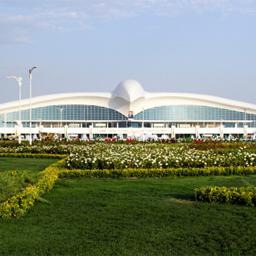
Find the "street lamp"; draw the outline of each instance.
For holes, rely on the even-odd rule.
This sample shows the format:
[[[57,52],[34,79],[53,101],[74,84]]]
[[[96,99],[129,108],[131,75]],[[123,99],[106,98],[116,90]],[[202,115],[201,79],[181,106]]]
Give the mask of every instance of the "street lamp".
[[[143,120],[142,125],[144,129],[145,123],[145,118],[144,113],[145,115],[144,111],[145,111],[144,107],[142,108],[143,114]]]
[[[61,128],[62,126],[63,116],[63,112],[64,108],[62,107],[59,108],[61,120],[60,125]]]
[[[19,120],[18,127],[20,128],[22,123],[21,122],[21,92],[22,82],[23,78],[18,76],[7,76],[8,79],[15,79],[18,84],[19,90]],[[19,130],[19,134],[18,141],[20,145],[21,142],[21,133]]]
[[[60,112],[60,122],[59,125],[61,129],[62,127],[63,113],[64,108],[63,107],[59,107],[58,109]],[[62,132],[60,128],[60,137],[62,140]]]
[[[36,68],[38,67],[33,66],[35,67],[30,68],[29,71],[29,80],[30,92],[29,97],[30,95],[29,106],[29,110],[30,122],[29,129],[30,127],[29,135],[30,133],[29,140],[29,144],[32,145],[32,134],[31,130],[32,126],[32,120],[31,122],[32,116],[32,101],[31,103],[32,97],[32,71]]]

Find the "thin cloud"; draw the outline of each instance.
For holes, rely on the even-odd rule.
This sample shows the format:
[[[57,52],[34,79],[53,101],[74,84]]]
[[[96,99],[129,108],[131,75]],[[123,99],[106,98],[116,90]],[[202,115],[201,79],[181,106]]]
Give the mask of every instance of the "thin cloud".
[[[93,25],[93,20],[110,20],[127,19],[144,14],[172,16],[183,15],[187,13],[198,13],[215,12],[221,15],[233,14],[248,15],[256,15],[256,0],[107,0],[57,0],[53,1],[47,0],[42,1],[30,0],[1,0],[2,14],[0,11],[0,31],[2,35],[4,32],[9,31],[4,38],[0,38],[0,43],[12,41],[15,43],[29,43],[32,39],[27,35],[34,34],[30,32],[40,29],[56,32],[66,32],[78,30],[84,30]]]

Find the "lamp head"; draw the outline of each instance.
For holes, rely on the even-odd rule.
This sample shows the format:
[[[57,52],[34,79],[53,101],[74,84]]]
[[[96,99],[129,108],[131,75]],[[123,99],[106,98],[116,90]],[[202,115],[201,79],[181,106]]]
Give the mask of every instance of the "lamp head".
[[[19,83],[17,84],[21,85],[23,78],[18,76],[8,76],[5,78],[10,79],[14,79]]]
[[[37,68],[35,65],[34,67],[30,68],[29,71],[29,75],[31,75],[33,70]]]

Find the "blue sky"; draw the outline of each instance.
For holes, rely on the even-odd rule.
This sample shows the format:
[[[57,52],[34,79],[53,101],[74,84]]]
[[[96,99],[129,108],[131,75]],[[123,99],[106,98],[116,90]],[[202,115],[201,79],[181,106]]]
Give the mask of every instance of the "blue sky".
[[[28,69],[33,66],[39,66],[33,73],[33,92],[35,96],[61,92],[112,91],[120,81],[131,78],[139,81],[147,91],[176,92],[187,92],[207,94],[256,103],[256,0],[118,0],[0,0],[0,103],[17,99],[18,90],[14,81],[5,79],[6,75],[19,75],[24,77],[23,97],[28,97]]]

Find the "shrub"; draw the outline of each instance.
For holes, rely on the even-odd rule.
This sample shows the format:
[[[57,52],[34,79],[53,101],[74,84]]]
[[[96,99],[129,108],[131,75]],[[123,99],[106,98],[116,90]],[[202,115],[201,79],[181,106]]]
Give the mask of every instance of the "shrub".
[[[57,166],[64,160],[58,162],[51,165],[41,172],[41,174],[38,180],[34,185],[30,185],[26,187],[23,191],[13,196],[4,202],[0,204],[0,217],[4,218],[19,217],[23,216],[34,204],[40,197],[44,193],[52,189],[55,183],[58,178],[59,170]]]
[[[0,157],[8,157],[25,158],[48,158],[57,159],[61,159],[65,157],[66,157],[66,155],[56,154],[41,154],[25,153],[0,153]]]
[[[25,171],[19,172],[21,171],[7,171],[5,172],[0,172],[0,203],[6,200],[12,196],[13,195],[19,192],[23,188],[30,184],[34,184],[36,181],[37,177],[37,173],[33,172]]]
[[[256,187],[251,186],[241,187],[229,187],[231,188],[223,187],[213,186],[210,186],[206,187],[196,188],[194,192],[195,192],[195,199],[199,201],[208,202],[213,202],[226,203],[243,205],[250,206],[256,206]]]
[[[136,177],[143,177],[141,178],[150,177],[156,177],[179,176],[198,176],[221,175],[225,176],[230,175],[245,175],[256,174],[256,167],[250,167],[218,167],[196,168],[174,168],[162,169],[158,168],[154,169],[136,169],[132,168],[122,169],[96,169],[92,170],[66,169],[61,169],[59,173],[60,177],[95,177],[99,178],[103,177],[107,178]]]

